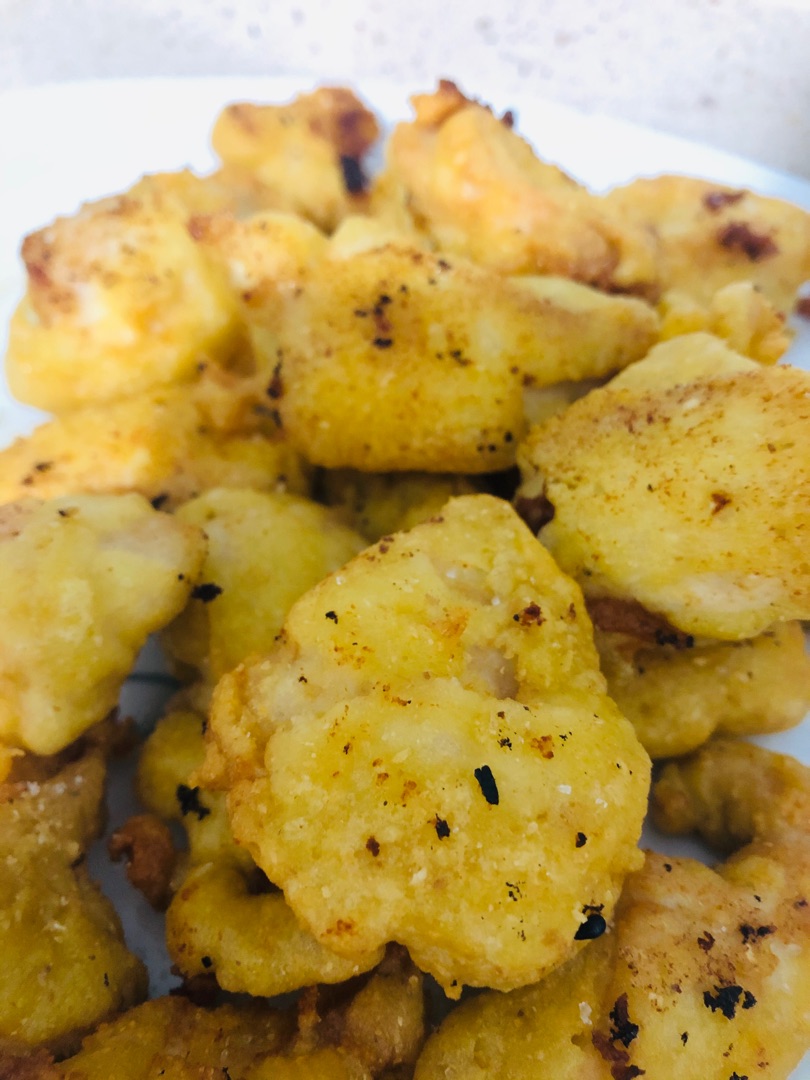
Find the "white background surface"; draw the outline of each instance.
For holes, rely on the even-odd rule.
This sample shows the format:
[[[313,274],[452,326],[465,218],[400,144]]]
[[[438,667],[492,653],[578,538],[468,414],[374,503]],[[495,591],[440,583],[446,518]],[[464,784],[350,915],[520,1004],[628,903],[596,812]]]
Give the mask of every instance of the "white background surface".
[[[22,274],[15,252],[22,234],[60,213],[73,211],[80,200],[127,186],[143,171],[191,165],[202,170],[212,165],[207,136],[216,111],[232,99],[282,100],[302,87],[299,79],[238,80],[129,81],[16,91],[0,97],[0,145],[3,164],[0,180],[0,316],[0,354],[4,346],[5,324],[22,287]],[[596,188],[627,180],[637,173],[688,171],[796,201],[810,209],[810,184],[723,154],[625,124],[599,121],[525,97],[517,99],[521,131],[533,140],[543,156],[556,161]],[[127,884],[121,867],[110,865],[100,846],[90,863],[121,910],[130,946],[148,961],[153,974],[152,993],[163,992],[171,982],[159,919]],[[406,86],[365,80],[358,87],[388,120],[407,115]],[[34,423],[36,414],[6,400],[0,402],[0,445]],[[810,765],[810,720],[797,730],[757,741],[796,755]],[[155,720],[155,695],[148,685],[133,683],[127,688],[124,709],[147,722]],[[133,811],[127,768],[117,772],[111,812],[113,826]],[[805,328],[790,358],[810,369],[810,332]],[[681,840],[655,841],[670,852],[693,853],[693,846]],[[810,1060],[795,1073],[795,1080],[810,1080]],[[511,96],[495,102],[500,108],[514,101]],[[155,670],[155,657],[146,660],[146,670]]]
[[[439,75],[458,79],[468,91],[484,98],[504,92],[510,105],[532,95],[674,132],[810,177],[810,3],[806,0],[500,0],[304,0],[0,0],[0,88],[94,77],[177,75],[258,75],[299,74],[301,83],[314,78],[395,77],[413,90],[428,88]]]

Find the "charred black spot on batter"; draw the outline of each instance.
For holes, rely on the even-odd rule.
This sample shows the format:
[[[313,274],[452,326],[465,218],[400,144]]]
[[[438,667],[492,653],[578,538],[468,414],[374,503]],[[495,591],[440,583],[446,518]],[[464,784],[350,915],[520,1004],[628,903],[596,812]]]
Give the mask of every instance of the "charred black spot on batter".
[[[713,1012],[719,1011],[729,1020],[734,1018],[738,1005],[745,1009],[750,1009],[756,1005],[756,999],[753,994],[737,984],[730,985],[716,985],[713,991],[705,991],[703,995],[703,1004]]]
[[[626,1048],[637,1037],[639,1030],[639,1025],[632,1022],[629,1017],[628,998],[627,993],[623,993],[616,1000],[612,1009],[609,1014],[612,1023],[610,1036],[612,1041],[622,1043]]]
[[[449,837],[451,831],[448,822],[437,815],[434,822],[435,831],[439,839],[442,840]]]
[[[708,953],[713,947],[715,943],[715,938],[707,929],[702,935],[697,938],[697,943],[700,949]]]
[[[367,179],[358,158],[348,155],[340,155],[340,164],[343,176],[344,185],[347,191],[351,194],[360,194],[366,189],[367,183]]]
[[[763,925],[756,927],[749,924],[741,924],[739,928],[740,932],[745,943],[757,940],[776,932],[776,926],[772,925]]]
[[[499,793],[495,779],[489,766],[484,764],[483,766],[474,770],[474,775],[487,802],[491,805],[499,805]]]
[[[208,583],[203,583],[194,587],[191,593],[192,599],[196,599],[208,604],[224,592],[222,587],[214,583]]]
[[[586,919],[578,928],[574,936],[575,940],[593,940],[602,936],[608,927],[605,918],[597,912],[592,911],[587,915]]]
[[[199,787],[190,787],[184,784],[179,784],[176,789],[176,797],[180,807],[182,816],[186,816],[190,813],[195,813],[200,821],[210,814],[211,810],[200,802],[199,795],[200,791]]]

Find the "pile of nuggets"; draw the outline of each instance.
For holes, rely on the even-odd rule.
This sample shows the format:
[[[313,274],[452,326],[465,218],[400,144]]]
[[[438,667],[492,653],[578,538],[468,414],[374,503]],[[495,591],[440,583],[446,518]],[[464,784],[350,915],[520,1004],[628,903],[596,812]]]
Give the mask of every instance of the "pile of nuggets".
[[[1,900],[0,1077],[463,1080],[787,1077],[810,1045],[810,769],[740,738],[794,727],[810,706],[810,669],[800,621],[810,618],[810,375],[778,362],[791,341],[786,317],[810,271],[810,216],[795,206],[701,180],[665,175],[595,195],[538,156],[503,117],[442,81],[387,138],[383,170],[369,181],[364,160],[381,133],[375,116],[350,90],[324,87],[282,106],[231,104],[215,122],[216,172],[152,175],[25,238],[26,292],[12,320],[6,372],[15,395],[53,417],[0,453],[0,800]],[[136,785],[144,812],[118,825],[108,846],[165,921],[181,993],[148,1001],[147,971],[126,946],[116,912],[88,875],[85,854],[102,829],[105,769],[127,735],[115,705],[147,636],[159,633],[178,687],[140,751]],[[725,858],[716,867],[639,848],[647,806],[660,830],[698,834]]]

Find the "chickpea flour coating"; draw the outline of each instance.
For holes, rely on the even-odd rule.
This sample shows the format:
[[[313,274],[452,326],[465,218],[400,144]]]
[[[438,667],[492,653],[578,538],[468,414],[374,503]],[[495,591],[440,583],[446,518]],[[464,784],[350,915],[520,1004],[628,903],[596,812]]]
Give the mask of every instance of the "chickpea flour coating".
[[[382,958],[382,949],[350,960],[335,954],[300,926],[280,891],[267,881],[243,846],[234,843],[222,793],[210,791],[193,784],[192,775],[203,759],[203,717],[190,711],[174,710],[164,716],[146,742],[138,767],[138,792],[146,807],[163,821],[178,820],[187,834],[188,850],[166,866],[161,868],[162,854],[146,841],[140,853],[147,881],[163,874],[161,894],[170,898],[166,919],[166,944],[172,960],[183,977],[214,976],[221,989],[263,997],[292,992],[311,985],[340,983],[376,966]],[[137,887],[144,888],[135,874],[139,854],[137,833],[129,871]],[[122,833],[132,832],[126,824]]]
[[[646,358],[571,406],[564,414],[533,429],[520,451],[523,482],[519,497],[544,499],[548,509],[539,535],[564,570],[579,580],[587,597],[634,601],[687,635],[730,641],[751,638],[779,622],[810,616],[810,562],[806,540],[810,522],[810,471],[806,465],[810,432],[810,374],[790,366],[761,367],[729,350],[709,335],[695,333],[655,347]]]
[[[785,1080],[810,1045],[810,867],[807,837],[810,771],[791,759],[742,743],[719,740],[680,762],[668,765],[653,792],[656,821],[670,833],[698,830],[716,847],[739,849],[715,870],[690,859],[650,853],[643,868],[628,877],[609,932],[539,984],[507,994],[484,993],[457,1008],[428,1042],[416,1068],[416,1080],[627,1080],[642,1077],[657,1080],[726,1080],[758,1077]]]
[[[154,509],[141,495],[77,495],[43,502],[30,497],[0,508],[0,590],[5,611],[0,626],[0,745],[41,754],[57,753],[102,719],[117,705],[119,692],[149,634],[163,627],[184,608],[206,552],[202,531]]]
[[[281,889],[299,920],[326,946],[347,958],[396,940],[455,997],[464,983],[507,989],[535,980],[569,957],[610,916],[626,873],[640,863],[637,843],[648,791],[649,762],[630,726],[606,696],[581,595],[505,502],[482,494],[452,499],[438,516],[410,531],[385,538],[308,592],[291,610],[275,651],[226,675],[215,692],[202,785],[225,787],[234,836]]]
[[[145,966],[126,948],[118,915],[88,873],[84,859],[90,845],[102,830],[104,817],[105,752],[96,731],[66,754],[42,759],[28,755],[15,761],[12,774],[0,787],[0,948],[3,958],[3,975],[0,981],[0,1075],[5,1076],[5,1055],[26,1055],[42,1045],[61,1055],[75,1051],[84,1033],[147,996],[148,981]]]

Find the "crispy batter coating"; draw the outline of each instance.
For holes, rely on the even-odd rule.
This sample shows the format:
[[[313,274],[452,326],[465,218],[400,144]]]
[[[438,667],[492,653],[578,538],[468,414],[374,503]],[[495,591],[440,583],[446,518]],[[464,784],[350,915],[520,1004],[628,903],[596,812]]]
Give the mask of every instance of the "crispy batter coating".
[[[452,83],[442,81],[435,93],[414,96],[415,121],[396,125],[387,147],[387,168],[374,210],[385,213],[385,202],[392,202],[392,213],[401,216],[403,202],[417,223],[446,251],[461,254],[502,273],[555,274],[602,287],[654,291],[657,270],[654,244],[644,228],[625,223],[607,202],[594,196],[556,167],[539,160],[530,146],[487,108],[466,98]]]
[[[114,496],[81,495],[41,502],[33,498],[4,506],[0,512],[0,592],[5,614],[0,626],[0,742],[42,754],[58,752],[115,708],[120,689],[148,635],[168,623],[184,607],[205,554],[201,530],[155,511],[139,494]]]
[[[752,281],[737,281],[720,288],[706,305],[688,293],[673,288],[665,293],[657,306],[661,317],[661,336],[663,340],[694,332],[706,331],[724,340],[733,350],[762,364],[775,364],[790,346],[793,336],[784,316],[759,290]]]
[[[296,289],[310,268],[319,262],[328,249],[328,241],[325,235],[311,223],[293,214],[269,211],[252,215],[243,220],[226,213],[195,216],[190,223],[195,240],[223,266],[240,311],[249,324],[249,333],[256,339],[253,344],[254,358],[273,355],[272,364],[265,358],[264,364],[271,372],[275,361],[275,336],[285,295]]]
[[[384,536],[400,530],[411,528],[420,522],[439,513],[449,498],[463,494],[473,494],[476,490],[473,479],[459,474],[398,473],[380,474],[359,472],[351,470],[331,470],[323,472],[317,481],[320,497],[347,524],[363,535],[368,542],[375,542]]]
[[[92,403],[103,403],[191,378],[202,361],[225,361],[237,345],[238,331],[235,301],[221,268],[196,244],[186,228],[187,207],[171,193],[156,185],[148,190],[115,196],[85,205],[75,216],[61,218],[25,239],[21,252],[27,269],[27,291],[11,320],[6,368],[9,385],[17,399],[57,413]]]
[[[750,281],[784,312],[791,311],[798,287],[810,276],[810,215],[803,208],[775,199],[691,177],[665,175],[636,181],[612,190],[603,201],[629,225],[640,227],[655,237],[662,289],[675,289],[707,304],[717,290],[733,282]]]
[[[180,1080],[271,1080],[371,1080],[409,1076],[425,1036],[422,978],[405,957],[394,952],[366,982],[345,987],[339,997],[322,988],[314,988],[299,1002],[297,1019],[293,1011],[283,1012],[256,1002],[202,1009],[179,997],[167,997],[148,1002],[103,1027],[86,1039],[80,1053],[56,1066],[44,1066],[29,1079],[102,1080],[152,1080],[157,1076]]]
[[[89,845],[102,829],[105,755],[91,743],[72,758],[68,753],[56,759],[25,758],[23,780],[15,774],[0,786],[0,947],[3,958],[3,976],[0,980],[0,1072],[4,1077],[3,1054],[27,1053],[42,1045],[62,1054],[75,1048],[83,1034],[105,1018],[145,997],[148,979],[143,965],[125,949],[120,923],[111,905],[88,876],[83,860]]]
[[[416,963],[456,995],[463,983],[507,988],[532,981],[575,952],[592,904],[611,911],[625,873],[637,864],[637,839],[647,793],[648,761],[629,725],[605,694],[581,596],[504,501],[480,494],[450,500],[440,516],[369,549],[294,604],[277,647],[266,659],[242,665],[218,684],[209,725],[210,744],[201,782],[225,786],[235,836],[281,888],[298,918],[322,942],[348,959],[393,939],[407,946]]]
[[[212,137],[213,147],[226,166],[255,178],[266,192],[274,207],[308,218],[324,229],[331,230],[350,212],[364,188],[363,157],[379,136],[379,126],[375,117],[349,89],[338,87],[320,87],[311,93],[300,95],[286,105],[230,104],[217,118]]]
[[[791,760],[744,744],[720,741],[680,764],[668,766],[654,793],[659,822],[678,832],[696,828],[724,846],[746,845],[716,871],[690,860],[650,854],[643,869],[628,878],[611,930],[540,984],[506,995],[484,994],[460,1007],[429,1042],[417,1066],[416,1080],[527,1080],[545,1076],[569,1080],[630,1080],[641,1075],[663,1080],[693,1077],[710,1080],[760,1076],[783,1080],[810,1046],[810,947],[810,853],[807,830],[810,801],[810,771]]]
[[[650,306],[633,298],[605,296],[582,285],[555,278],[507,279],[458,257],[450,258],[420,250],[406,240],[342,255],[338,246],[303,274],[299,286],[286,292],[283,305],[248,309],[246,315],[259,365],[273,368],[271,392],[290,441],[318,465],[375,472],[411,470],[480,473],[513,466],[517,443],[525,430],[523,388],[604,376],[642,357],[658,337],[658,316]]]
[[[531,432],[520,452],[523,481],[519,496],[526,502],[542,499],[548,507],[540,536],[563,568],[579,580],[589,597],[606,596],[638,602],[685,633],[726,640],[750,639],[776,622],[810,615],[810,566],[805,539],[810,523],[810,472],[806,463],[810,434],[810,375],[789,367],[762,368],[736,354],[708,335],[696,334],[658,345],[649,356]]]
[[[373,949],[354,958],[347,958],[334,953],[300,925],[281,892],[270,888],[257,890],[254,884],[255,874],[246,873],[232,863],[223,862],[192,865],[167,911],[166,936],[168,950],[175,964],[185,977],[214,974],[223,989],[260,996],[275,996],[317,983],[341,983],[373,967],[381,959],[381,949]]]
[[[235,864],[248,876],[255,865],[246,851],[234,842],[227,816],[222,793],[200,789],[191,784],[191,776],[204,759],[203,732],[206,722],[200,714],[188,709],[173,709],[161,718],[144,743],[137,770],[137,791],[146,807],[165,821],[180,821],[187,835],[189,864]]]
[[[0,501],[9,502],[27,495],[49,498],[79,492],[116,494],[137,491],[164,509],[170,509],[211,487],[250,487],[259,490],[287,490],[303,495],[309,488],[308,470],[301,457],[278,432],[278,427],[256,408],[255,382],[208,376],[191,385],[152,390],[107,405],[82,407],[49,421],[0,452]]]
[[[182,975],[187,978],[213,973],[222,989],[265,997],[285,993],[316,983],[339,983],[371,968],[381,960],[381,950],[375,950],[353,961],[336,955],[301,928],[280,891],[269,884],[245,850],[234,843],[221,792],[208,791],[192,784],[191,776],[204,757],[201,717],[189,712],[172,712],[162,719],[146,743],[138,771],[138,789],[145,804],[166,820],[181,820],[188,836],[189,851],[173,885],[175,892],[167,914],[166,936],[169,953]],[[150,864],[157,877],[161,867],[157,859]]]
[[[163,997],[146,1003],[101,1027],[84,1041],[82,1048],[75,1056],[54,1067],[52,1075],[70,1080],[150,1080],[161,1076],[173,1080],[219,1080],[228,1076],[233,1080],[247,1080],[256,1064],[268,1056],[275,1056],[290,1039],[295,1018],[258,1002],[204,1009],[181,997]]]
[[[689,753],[705,742],[712,734],[743,735],[785,730],[800,723],[810,708],[810,656],[806,653],[804,635],[800,623],[792,622],[777,625],[753,639],[697,645],[691,648],[642,640],[629,634],[596,631],[595,638],[610,696],[633,724],[640,741],[653,759]]]
[[[139,890],[155,910],[166,910],[171,894],[171,882],[177,857],[170,830],[166,824],[153,814],[140,814],[130,818],[114,831],[108,841],[108,852],[113,862],[125,858],[127,862],[127,877],[133,887]]]
[[[210,685],[252,653],[262,654],[271,648],[292,603],[310,587],[354,556],[364,546],[363,539],[320,505],[298,496],[233,489],[215,489],[184,505],[177,512],[177,519],[202,529],[207,537],[207,554],[201,572],[202,585],[195,590],[188,606],[164,633],[163,640],[172,656],[198,671]]]

